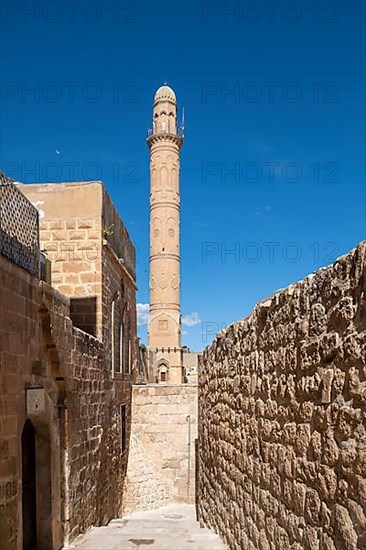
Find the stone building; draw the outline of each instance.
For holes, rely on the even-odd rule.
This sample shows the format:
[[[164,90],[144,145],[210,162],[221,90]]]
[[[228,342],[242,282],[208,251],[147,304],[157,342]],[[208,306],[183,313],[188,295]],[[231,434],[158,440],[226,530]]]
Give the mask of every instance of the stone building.
[[[135,336],[135,309],[133,296],[136,290],[135,249],[123,224],[102,182],[75,182],[71,183],[20,185],[20,189],[40,211],[40,242],[52,264],[52,285],[70,298],[71,318],[76,326],[104,341],[106,350],[112,354],[105,359],[114,366],[112,348],[116,356],[116,373],[119,367],[120,340],[126,339],[122,358],[126,365],[130,364],[127,335],[131,324]],[[125,331],[124,336],[110,330],[110,325],[102,321],[112,315],[116,321],[113,326],[123,326]]]
[[[226,328],[203,353],[199,375],[199,424],[198,497],[201,522],[214,529],[232,550],[360,550],[366,548],[366,241],[327,268],[322,269],[259,303],[250,316]]]
[[[122,490],[127,466],[131,416],[131,390],[136,359],[135,266],[133,245],[102,184],[98,182],[51,185],[13,185],[1,178],[0,257],[0,330],[1,340],[0,417],[0,549],[17,550],[21,548],[59,549],[91,526],[104,524],[121,513],[124,495]],[[39,279],[39,248],[46,249],[52,264],[52,285]]]
[[[183,346],[182,350],[183,352],[182,359],[183,357],[183,363],[185,379],[185,383],[193,384],[197,385],[198,381],[198,367],[199,361],[201,354],[200,352],[192,352],[187,346]]]

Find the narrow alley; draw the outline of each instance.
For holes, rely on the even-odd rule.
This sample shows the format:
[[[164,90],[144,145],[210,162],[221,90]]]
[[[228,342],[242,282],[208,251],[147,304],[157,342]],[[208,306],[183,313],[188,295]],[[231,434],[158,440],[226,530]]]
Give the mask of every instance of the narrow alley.
[[[144,512],[136,512],[121,519],[112,520],[108,526],[90,529],[86,534],[77,538],[69,548],[84,550],[224,550],[225,546],[218,537],[209,530],[200,528],[195,516],[195,505],[179,504],[173,504],[162,508]]]

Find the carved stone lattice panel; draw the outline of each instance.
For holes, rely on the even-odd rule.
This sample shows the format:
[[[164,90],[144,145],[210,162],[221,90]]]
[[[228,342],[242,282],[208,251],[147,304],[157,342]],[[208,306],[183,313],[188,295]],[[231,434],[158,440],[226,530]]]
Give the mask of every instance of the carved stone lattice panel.
[[[2,174],[0,174],[0,250],[1,254],[17,265],[25,269],[34,275],[39,277],[39,218],[37,210],[16,185],[15,185]]]

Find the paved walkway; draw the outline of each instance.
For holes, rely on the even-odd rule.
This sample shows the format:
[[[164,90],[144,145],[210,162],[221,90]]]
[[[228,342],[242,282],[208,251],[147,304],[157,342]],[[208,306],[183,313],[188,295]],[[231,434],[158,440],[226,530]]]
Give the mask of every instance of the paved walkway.
[[[207,529],[201,529],[195,519],[195,509],[194,505],[174,504],[163,508],[147,512],[136,512],[121,519],[113,520],[107,527],[92,528],[84,535],[76,539],[70,548],[84,550],[224,550],[225,546],[216,535]]]

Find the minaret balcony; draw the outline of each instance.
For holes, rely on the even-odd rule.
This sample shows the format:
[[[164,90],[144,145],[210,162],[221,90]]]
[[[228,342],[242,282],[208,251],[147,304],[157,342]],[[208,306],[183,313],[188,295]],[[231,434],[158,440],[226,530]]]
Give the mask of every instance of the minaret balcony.
[[[155,133],[153,128],[149,128],[147,132],[147,140],[149,147],[155,142],[163,141],[165,140],[177,142],[181,146],[184,136],[184,126],[179,126],[176,133],[169,132],[168,130],[160,130]]]

